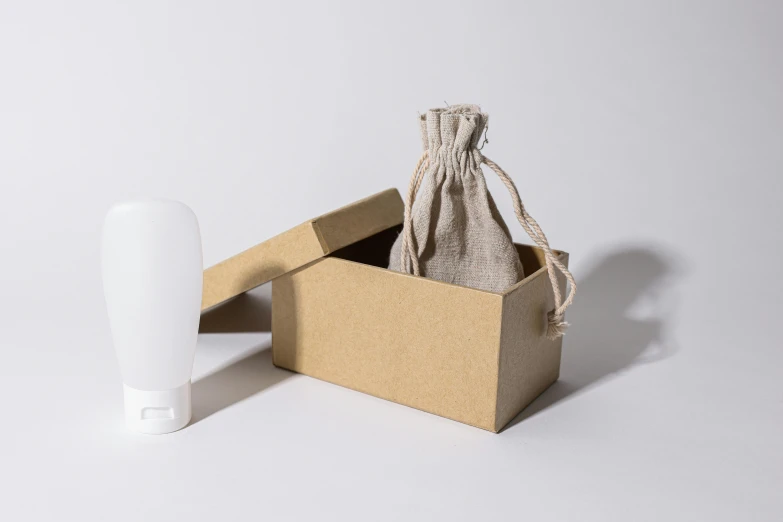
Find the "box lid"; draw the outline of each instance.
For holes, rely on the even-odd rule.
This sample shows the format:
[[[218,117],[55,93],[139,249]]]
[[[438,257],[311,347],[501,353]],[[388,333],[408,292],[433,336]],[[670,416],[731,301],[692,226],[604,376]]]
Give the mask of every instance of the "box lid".
[[[204,275],[201,311],[205,310],[342,248],[402,223],[404,210],[402,199],[396,189],[389,189],[306,222],[248,249],[205,270]]]

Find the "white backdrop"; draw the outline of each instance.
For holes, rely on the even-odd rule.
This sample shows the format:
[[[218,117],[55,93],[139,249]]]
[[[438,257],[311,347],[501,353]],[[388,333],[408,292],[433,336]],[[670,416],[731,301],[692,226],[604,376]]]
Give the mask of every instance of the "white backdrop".
[[[2,333],[0,373],[0,517],[7,520],[126,520],[304,518],[381,520],[486,519],[505,515],[534,520],[777,520],[783,508],[783,408],[780,277],[783,144],[783,6],[776,2],[234,2],[7,2],[0,4],[0,268]],[[121,388],[102,300],[98,252],[103,215],[113,202],[140,196],[174,197],[192,206],[200,221],[207,266],[314,216],[388,187],[404,188],[419,154],[417,112],[446,103],[479,103],[491,116],[487,154],[515,178],[525,202],[557,248],[568,250],[580,289],[565,342],[562,379],[499,436],[272,368],[268,333],[202,334],[194,374],[195,424],[176,434],[155,438],[126,433],[122,424]],[[502,185],[486,171],[494,196],[517,241],[526,241]],[[263,309],[269,288],[255,294]]]

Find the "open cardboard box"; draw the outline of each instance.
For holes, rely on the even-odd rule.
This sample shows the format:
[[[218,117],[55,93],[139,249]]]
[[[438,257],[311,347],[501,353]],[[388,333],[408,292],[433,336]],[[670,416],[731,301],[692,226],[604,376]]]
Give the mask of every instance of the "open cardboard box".
[[[497,432],[559,377],[562,339],[550,340],[545,337],[546,313],[555,306],[542,251],[535,247],[516,245],[527,277],[502,293],[494,293],[387,270],[390,249],[401,228],[404,207],[396,189],[376,195],[295,228],[205,271],[204,309],[274,278],[272,293],[272,336],[274,365],[481,428]],[[567,265],[568,254],[557,252],[562,262]],[[559,274],[561,287],[566,287],[565,278]]]

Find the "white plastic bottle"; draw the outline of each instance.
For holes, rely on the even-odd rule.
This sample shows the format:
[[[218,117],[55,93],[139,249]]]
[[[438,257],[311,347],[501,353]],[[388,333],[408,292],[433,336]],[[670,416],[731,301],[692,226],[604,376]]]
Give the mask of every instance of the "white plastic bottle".
[[[197,338],[202,294],[203,266],[200,233],[197,218],[190,208],[180,202],[165,200],[143,200],[117,204],[107,213],[103,233],[102,266],[105,297],[113,339],[124,383],[125,422],[133,430],[151,434],[169,433],[185,427],[191,419],[191,376]]]

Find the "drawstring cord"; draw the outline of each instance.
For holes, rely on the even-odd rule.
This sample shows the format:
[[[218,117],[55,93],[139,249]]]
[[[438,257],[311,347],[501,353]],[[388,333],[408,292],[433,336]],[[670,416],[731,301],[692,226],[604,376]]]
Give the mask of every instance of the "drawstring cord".
[[[429,165],[428,159],[429,155],[428,151],[425,151],[418,161],[411,179],[405,202],[403,236],[401,243],[401,257],[400,266],[402,271],[418,276],[420,275],[420,267],[418,257],[416,253],[415,237],[413,233],[412,219],[412,207],[424,176]],[[407,267],[410,261],[411,267]]]

